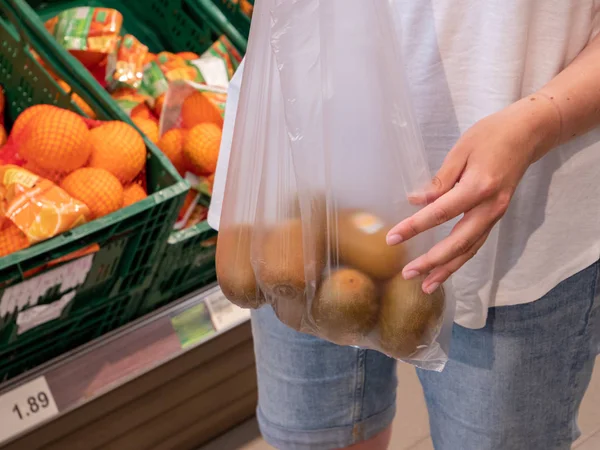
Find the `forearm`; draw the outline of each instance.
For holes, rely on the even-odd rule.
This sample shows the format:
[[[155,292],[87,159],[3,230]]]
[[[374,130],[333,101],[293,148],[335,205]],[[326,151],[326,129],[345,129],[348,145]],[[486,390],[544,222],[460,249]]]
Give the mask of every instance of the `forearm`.
[[[600,36],[596,36],[574,61],[539,91],[514,105],[515,112],[524,122],[535,139],[536,150],[534,160],[538,159],[555,147],[589,131],[600,125]]]

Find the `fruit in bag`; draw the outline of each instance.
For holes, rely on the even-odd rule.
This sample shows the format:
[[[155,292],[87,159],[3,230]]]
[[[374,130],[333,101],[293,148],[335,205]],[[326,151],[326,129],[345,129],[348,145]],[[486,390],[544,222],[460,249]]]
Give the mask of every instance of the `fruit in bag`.
[[[90,141],[90,132],[84,120],[77,114],[70,111],[58,108],[53,108],[29,118],[23,131],[13,130],[19,134],[14,137],[19,147],[19,152],[21,156],[41,169],[57,173],[66,173],[82,167],[88,160],[91,152]]]
[[[326,261],[324,249],[317,249],[315,254],[305,259],[303,244],[303,225],[301,219],[290,219],[261,232],[265,237],[254,238],[261,247],[261,261],[255,265],[255,273],[262,289],[269,298],[280,300],[304,300],[306,287],[305,271],[312,273],[320,274],[324,269]],[[322,239],[318,238],[314,241],[324,243]]]
[[[377,280],[385,281],[390,279],[401,271],[405,263],[404,251],[402,245],[391,247],[386,244],[386,236],[391,227],[375,215],[365,212],[356,210],[352,211],[341,210],[337,218],[337,247],[341,263],[359,270]]]
[[[145,102],[149,99],[148,98],[132,89],[119,89],[111,94],[112,97],[122,110],[131,117],[136,117],[151,118],[152,114],[150,109]]]
[[[146,198],[147,194],[143,187],[136,183],[132,183],[132,184],[124,188],[123,193],[123,207],[126,207],[136,203]]]
[[[222,128],[223,122],[222,112],[217,106],[219,100],[226,100],[224,99],[216,99],[213,93],[205,92],[195,91],[185,99],[181,107],[181,115],[183,127],[189,129],[197,125],[205,123],[212,123]]]
[[[59,108],[52,105],[40,104],[29,107],[19,114],[14,123],[10,132],[10,137],[18,141],[20,137],[20,133],[24,130],[31,119],[36,116],[41,115],[48,115],[61,108]]]
[[[219,232],[216,256],[216,270],[219,275],[219,285],[225,296],[235,304],[243,308],[257,308],[264,303],[264,297],[257,285],[250,257],[251,251],[252,229],[249,225],[241,225],[223,229]]]
[[[379,323],[380,344],[387,353],[399,358],[410,358],[422,347],[426,347],[432,344],[439,330],[445,307],[445,303],[443,290],[439,289],[431,295],[425,294],[422,289],[423,278],[405,280],[400,273],[386,285],[381,301],[381,309]]]
[[[121,38],[120,42],[116,50],[109,55],[107,67],[107,83],[110,90],[115,90],[121,88],[131,88],[136,89],[140,87],[142,82],[145,62],[148,54],[148,47],[144,45],[132,35],[128,34]]]
[[[244,252],[232,237],[220,236],[217,252],[223,262],[250,251],[250,262],[258,286],[282,323],[293,328],[340,344],[376,350],[426,369],[441,370],[448,359],[448,345],[452,327],[453,297],[445,298],[443,288],[430,295],[423,293],[422,279],[405,281],[401,271],[409,261],[428,252],[435,244],[435,236],[431,230],[391,248],[385,238],[391,227],[415,214],[420,208],[410,202],[411,196],[423,189],[431,179],[422,140],[412,106],[398,40],[401,36],[389,2],[366,2],[362,0],[337,0],[297,2],[266,1],[257,3],[252,26],[231,145],[231,151],[219,226],[224,231],[245,224]],[[358,59],[364,63],[360,71],[347,62]],[[217,274],[221,283],[226,267],[217,265]],[[228,115],[225,125],[228,136],[233,129]]]
[[[30,246],[30,243],[23,231],[10,221],[5,219],[0,231],[0,258],[26,248]]]
[[[93,67],[103,61],[108,55],[116,50],[118,43],[123,20],[121,13],[115,9],[87,7],[78,7],[63,11],[59,14],[46,22],[46,28],[62,47],[69,51],[87,67]]]
[[[136,126],[140,129],[143,134],[147,136],[150,141],[157,144],[159,140],[159,130],[158,125],[156,121],[148,118],[143,118],[138,116],[132,118],[132,120]]]
[[[11,165],[0,166],[0,204],[4,217],[16,225],[26,236],[30,245],[53,237],[76,226],[86,223],[91,217],[91,212],[87,205],[69,195],[67,192],[50,181],[17,166]]]
[[[116,177],[106,170],[98,168],[85,167],[77,170],[68,175],[61,183],[61,187],[73,197],[79,200],[87,205],[91,211],[93,218],[100,218],[120,209],[123,205],[124,196],[122,185]]]
[[[123,122],[115,121],[106,122],[90,131],[90,139],[92,150],[88,167],[105,169],[117,177],[121,183],[127,184],[135,179],[145,166],[146,158],[146,148],[143,139],[135,128]],[[118,144],[118,152],[115,147]]]
[[[186,134],[183,147],[183,154],[188,167],[191,172],[197,175],[210,174],[215,172],[219,153],[222,134],[221,128],[211,123],[206,123],[195,126]]]
[[[371,278],[357,270],[349,269],[339,269],[330,275],[322,284],[317,295],[313,301],[311,311],[312,316],[318,330],[334,342],[341,344],[351,344],[362,336],[366,335],[372,331],[377,323],[380,309],[377,286]]]
[[[186,130],[174,128],[166,132],[161,138],[158,143],[158,146],[165,155],[171,162],[178,172],[183,176],[186,170],[187,164],[183,151],[185,139],[187,132]]]

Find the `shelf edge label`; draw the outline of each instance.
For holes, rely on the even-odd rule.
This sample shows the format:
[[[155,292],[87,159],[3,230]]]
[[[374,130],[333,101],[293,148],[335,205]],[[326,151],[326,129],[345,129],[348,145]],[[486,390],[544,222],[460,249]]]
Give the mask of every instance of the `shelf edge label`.
[[[218,332],[246,321],[250,318],[250,311],[247,309],[243,309],[230,302],[224,295],[220,288],[206,296],[205,301],[215,328]]]
[[[50,388],[44,376],[42,376],[13,389],[0,396],[0,443],[1,443],[59,414],[59,412]]]

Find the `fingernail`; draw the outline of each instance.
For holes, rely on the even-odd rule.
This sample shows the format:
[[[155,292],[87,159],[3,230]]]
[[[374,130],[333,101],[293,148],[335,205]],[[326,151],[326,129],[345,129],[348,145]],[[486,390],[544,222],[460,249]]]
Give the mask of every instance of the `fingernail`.
[[[391,234],[393,235],[389,235],[386,237],[386,241],[387,245],[392,246],[400,244],[403,240],[402,236],[401,236],[398,234]]]
[[[414,270],[409,270],[402,273],[405,280],[410,280],[415,278],[419,276],[420,274],[418,271]]]
[[[423,290],[426,294],[430,294],[429,295],[433,293],[440,287],[440,283],[436,282],[433,283],[425,287]]]

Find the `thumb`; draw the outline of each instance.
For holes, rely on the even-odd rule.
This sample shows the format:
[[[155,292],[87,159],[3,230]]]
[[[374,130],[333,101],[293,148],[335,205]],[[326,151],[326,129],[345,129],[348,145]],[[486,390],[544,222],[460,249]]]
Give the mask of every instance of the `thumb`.
[[[447,155],[441,167],[425,188],[409,195],[409,201],[415,205],[423,205],[430,204],[449,191],[458,183],[466,165],[467,159],[465,152],[459,152],[455,147]]]

